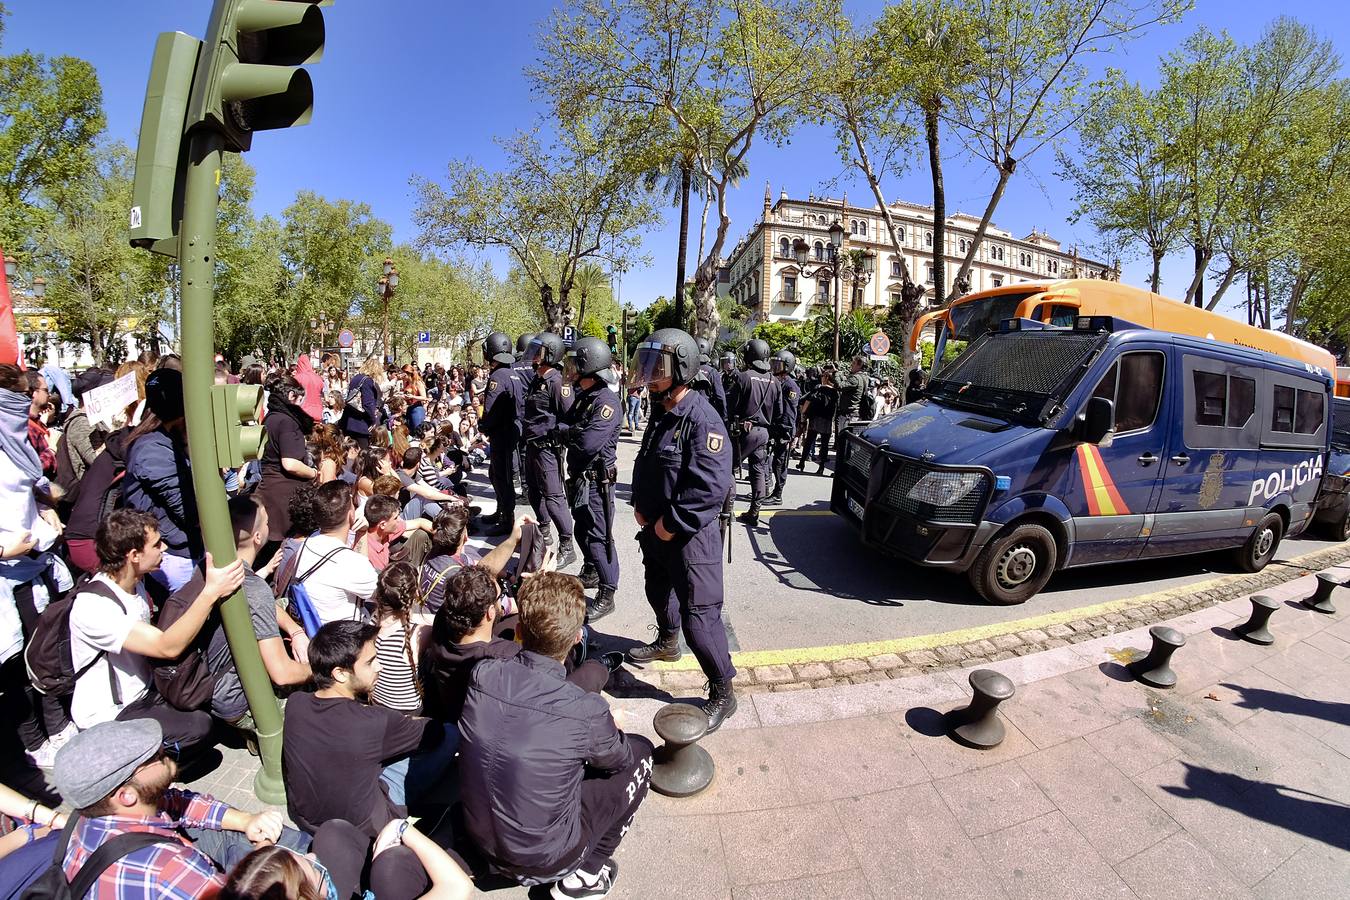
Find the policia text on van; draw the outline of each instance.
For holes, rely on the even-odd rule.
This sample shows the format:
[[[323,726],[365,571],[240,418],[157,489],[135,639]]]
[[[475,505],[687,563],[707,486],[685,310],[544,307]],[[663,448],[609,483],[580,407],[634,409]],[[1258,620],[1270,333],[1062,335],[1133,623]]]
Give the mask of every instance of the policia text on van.
[[[980,338],[932,380],[928,397],[845,437],[830,507],[860,527],[864,542],[923,565],[966,571],[977,593],[993,603],[1017,604],[1036,594],[1057,569],[1232,548],[1242,569],[1256,572],[1270,562],[1283,535],[1303,532],[1311,518],[1323,473],[1329,437],[1330,372],[1260,351],[1140,327],[1117,319],[1080,316],[1070,330],[1016,318]]]

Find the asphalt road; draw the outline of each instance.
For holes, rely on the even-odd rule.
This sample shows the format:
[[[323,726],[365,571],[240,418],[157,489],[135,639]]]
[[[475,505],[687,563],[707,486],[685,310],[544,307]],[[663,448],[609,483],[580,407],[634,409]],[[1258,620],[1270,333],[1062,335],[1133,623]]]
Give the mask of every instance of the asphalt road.
[[[816,476],[814,463],[802,474],[792,468],[783,502],[755,528],[733,523],[732,562],[724,567],[726,592],[724,614],[733,650],[778,650],[904,638],[1009,621],[1082,607],[1193,583],[1236,571],[1223,553],[1110,565],[1059,573],[1040,594],[1021,606],[1001,607],[988,605],[971,590],[964,576],[916,567],[862,547],[854,528],[827,510],[831,476]],[[629,496],[629,478],[639,441],[625,437],[619,446],[619,481],[615,539],[622,569],[616,612],[600,622],[597,630],[625,642],[649,640],[653,618],[643,592],[642,568]],[[1283,541],[1276,559],[1286,559],[1328,546],[1321,539]],[[485,471],[472,476],[474,497],[491,497]],[[738,482],[738,494],[749,495],[745,480]],[[745,500],[737,501],[737,513],[749,506]],[[517,513],[529,510],[522,500]],[[580,563],[566,570],[576,574]]]

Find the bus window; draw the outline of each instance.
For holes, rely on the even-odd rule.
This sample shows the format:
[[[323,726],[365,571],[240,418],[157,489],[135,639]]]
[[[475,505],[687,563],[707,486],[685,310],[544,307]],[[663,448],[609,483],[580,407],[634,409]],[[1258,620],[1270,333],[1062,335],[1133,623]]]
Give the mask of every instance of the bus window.
[[[1022,301],[1041,291],[1002,294],[954,304],[948,312],[954,327],[949,339],[970,341],[987,332],[997,329],[1002,321],[1013,317]]]
[[[1072,327],[1078,312],[1078,308],[1071,306],[1060,304],[1051,305],[1049,324],[1056,326],[1067,327]]]

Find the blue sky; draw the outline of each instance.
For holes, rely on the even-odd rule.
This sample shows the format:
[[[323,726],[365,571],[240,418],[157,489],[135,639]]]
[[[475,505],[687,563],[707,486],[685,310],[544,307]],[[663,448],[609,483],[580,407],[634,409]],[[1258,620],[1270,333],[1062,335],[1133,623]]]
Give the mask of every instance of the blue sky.
[[[411,175],[440,176],[448,159],[468,156],[491,167],[500,157],[492,138],[529,126],[541,110],[520,70],[536,59],[535,32],[554,4],[537,0],[499,0],[495,4],[450,0],[339,0],[323,10],[328,31],[324,60],[310,68],[316,92],[315,118],[309,127],[259,134],[247,159],[258,171],[255,211],[278,213],[306,187],[332,199],[363,200],[394,227],[397,240],[413,240]],[[71,54],[93,62],[103,84],[110,136],[135,144],[154,35],[176,29],[201,37],[211,8],[208,0],[9,0],[10,14],[1,53],[27,49],[46,54]],[[1350,57],[1350,12],[1344,0],[1309,0],[1279,5],[1262,2],[1198,0],[1197,7],[1181,24],[1155,29],[1103,63],[1115,66],[1148,84],[1156,80],[1157,61],[1200,25],[1226,29],[1240,42],[1254,41],[1273,17],[1284,12],[1313,25]],[[785,148],[757,145],[748,157],[750,173],[732,200],[728,251],[759,215],[766,180],[794,197],[817,191],[842,171],[828,133],[804,127]],[[1054,157],[1047,152],[1020,168],[995,216],[994,223],[1020,236],[1036,225],[1069,245],[1089,246],[1094,239],[1087,225],[1069,226],[1070,190],[1056,177]],[[673,288],[676,218],[672,211],[665,226],[645,236],[651,265],[624,275],[620,297],[641,306]],[[980,214],[994,179],[987,169],[958,160],[956,143],[947,141],[948,210]],[[916,162],[906,176],[883,187],[889,197],[931,203],[926,168]],[[1178,257],[1164,269],[1163,293],[1181,294],[1188,279],[1188,264]],[[871,18],[882,5],[881,0],[850,0],[849,9],[857,19]],[[1125,264],[1125,281],[1142,285],[1148,273],[1145,261]],[[869,197],[864,183],[843,181],[855,202]],[[1228,295],[1238,302],[1243,291],[1236,285]]]

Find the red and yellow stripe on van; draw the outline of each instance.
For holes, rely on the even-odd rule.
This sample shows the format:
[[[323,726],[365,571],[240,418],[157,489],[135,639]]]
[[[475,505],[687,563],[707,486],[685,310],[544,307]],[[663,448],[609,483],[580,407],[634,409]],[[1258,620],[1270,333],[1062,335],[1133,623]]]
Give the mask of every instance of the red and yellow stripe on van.
[[[1090,514],[1094,516],[1125,515],[1130,513],[1114,483],[1109,470],[1103,462],[1099,447],[1088,444],[1080,444],[1077,448],[1078,463]]]

